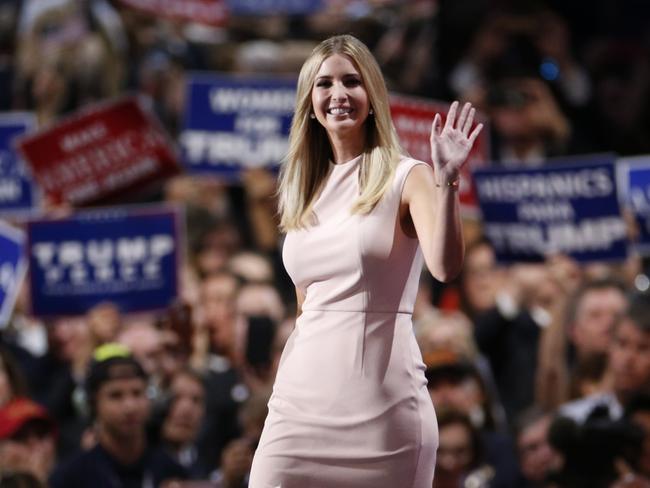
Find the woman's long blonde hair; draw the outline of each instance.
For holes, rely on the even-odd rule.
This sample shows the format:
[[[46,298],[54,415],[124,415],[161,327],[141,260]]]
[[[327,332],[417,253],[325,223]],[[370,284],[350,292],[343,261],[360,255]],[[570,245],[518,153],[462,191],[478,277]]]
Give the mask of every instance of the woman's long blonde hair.
[[[315,119],[310,119],[312,108],[311,96],[316,75],[323,61],[334,54],[340,54],[349,57],[359,72],[374,113],[366,119],[366,145],[362,157],[360,172],[360,196],[351,206],[351,213],[369,213],[381,198],[389,185],[402,152],[391,117],[387,89],[378,64],[368,49],[361,41],[350,35],[338,35],[325,40],[316,47],[301,68],[297,86],[296,107],[290,131],[288,153],[280,171],[279,196],[280,228],[284,232],[306,226],[311,212],[312,205],[329,171],[329,160],[333,157],[325,128]]]

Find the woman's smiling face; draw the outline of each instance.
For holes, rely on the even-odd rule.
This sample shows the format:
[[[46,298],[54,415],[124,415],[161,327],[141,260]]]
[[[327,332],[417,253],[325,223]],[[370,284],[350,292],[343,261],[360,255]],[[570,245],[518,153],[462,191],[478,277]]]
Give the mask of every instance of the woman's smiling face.
[[[370,109],[368,95],[360,73],[348,56],[338,54],[334,54],[323,61],[316,75],[312,92],[312,107],[317,119],[330,135],[349,136],[358,132],[360,137],[363,137],[363,127]]]

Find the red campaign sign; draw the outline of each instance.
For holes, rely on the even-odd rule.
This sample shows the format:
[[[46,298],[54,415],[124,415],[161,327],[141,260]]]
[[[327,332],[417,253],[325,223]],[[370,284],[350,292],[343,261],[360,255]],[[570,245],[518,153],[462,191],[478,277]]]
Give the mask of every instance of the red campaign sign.
[[[444,125],[450,103],[396,94],[391,94],[390,105],[393,121],[401,143],[405,150],[414,158],[432,164],[430,149],[430,136],[433,119],[436,113],[440,113]],[[472,214],[478,211],[478,202],[471,176],[471,169],[487,165],[490,156],[488,131],[486,117],[477,112],[476,119],[485,125],[476,141],[461,172],[461,179],[459,191],[460,201],[464,212]]]
[[[57,123],[53,126],[18,139],[17,147],[31,168],[36,180],[54,204],[67,203],[77,206],[109,200],[113,197],[181,172],[170,141],[157,120],[140,106],[136,98],[129,97],[112,102],[97,104]]]
[[[120,0],[121,3],[134,9],[150,14],[175,20],[193,22],[215,26],[221,26],[225,25],[228,16],[226,2],[223,0]]]

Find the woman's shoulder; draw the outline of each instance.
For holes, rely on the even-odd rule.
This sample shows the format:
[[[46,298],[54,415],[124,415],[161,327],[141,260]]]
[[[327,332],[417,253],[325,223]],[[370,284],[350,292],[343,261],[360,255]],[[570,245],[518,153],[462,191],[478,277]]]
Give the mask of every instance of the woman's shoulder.
[[[417,166],[427,167],[431,167],[431,165],[425,161],[419,160],[407,155],[401,155],[396,167],[395,178],[397,182],[405,180],[411,170]]]

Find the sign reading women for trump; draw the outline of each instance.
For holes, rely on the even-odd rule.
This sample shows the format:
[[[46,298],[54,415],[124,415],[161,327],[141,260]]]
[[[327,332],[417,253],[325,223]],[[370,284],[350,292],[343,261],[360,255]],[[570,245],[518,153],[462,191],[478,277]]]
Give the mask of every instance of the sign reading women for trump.
[[[618,200],[613,158],[609,156],[596,156],[587,158],[567,160],[535,169],[508,169],[496,168],[475,170],[474,175],[475,184],[483,216],[485,234],[494,246],[498,259],[503,262],[526,261],[537,261],[552,253],[568,254],[579,261],[610,260],[623,259],[627,254],[626,226],[622,218]]]
[[[16,144],[31,167],[36,180],[54,203],[68,202],[73,205],[82,205],[119,196],[128,191],[140,190],[144,185],[180,172],[170,141],[153,115],[141,107],[137,99],[131,97],[96,105],[86,109],[50,128],[20,138]]]
[[[635,217],[638,232],[635,244],[635,246],[640,253],[644,255],[650,255],[650,156],[641,156],[630,158],[622,158],[617,161],[619,187],[622,203],[632,211]]]
[[[449,103],[396,94],[392,94],[390,101],[391,112],[394,124],[402,145],[413,158],[427,162],[431,164],[431,153],[430,138],[433,119],[436,114],[441,113],[443,125],[450,105]],[[468,160],[461,172],[461,180],[459,190],[459,197],[465,213],[474,213],[477,209],[477,203],[471,177],[471,169],[483,166],[488,162],[490,157],[489,148],[488,130],[485,126],[475,142],[468,156]],[[485,117],[479,114],[476,118],[478,122],[488,125]]]
[[[177,209],[166,207],[115,209],[109,208],[80,212],[68,218],[51,220],[33,220],[28,223],[28,246],[31,280],[31,299],[34,314],[42,316],[82,314],[100,302],[109,301],[114,303],[124,312],[155,310],[165,308],[176,298],[178,291],[178,262],[182,255],[179,234],[179,215]]]
[[[226,178],[237,179],[242,168],[277,166],[286,155],[288,147],[288,135],[295,103],[295,80],[281,78],[238,77],[222,75],[194,75],[188,83],[188,101],[183,130],[180,136],[184,164],[191,172],[215,172]]]
[[[0,327],[5,326],[8,322],[11,315],[20,286],[24,275],[26,262],[24,254],[24,236],[22,232],[1,222],[0,223]]]
[[[34,126],[34,118],[31,113],[0,113],[0,214],[10,214],[28,212],[34,209],[37,204],[37,190],[25,165],[16,153],[13,147],[13,139],[28,132]]]

